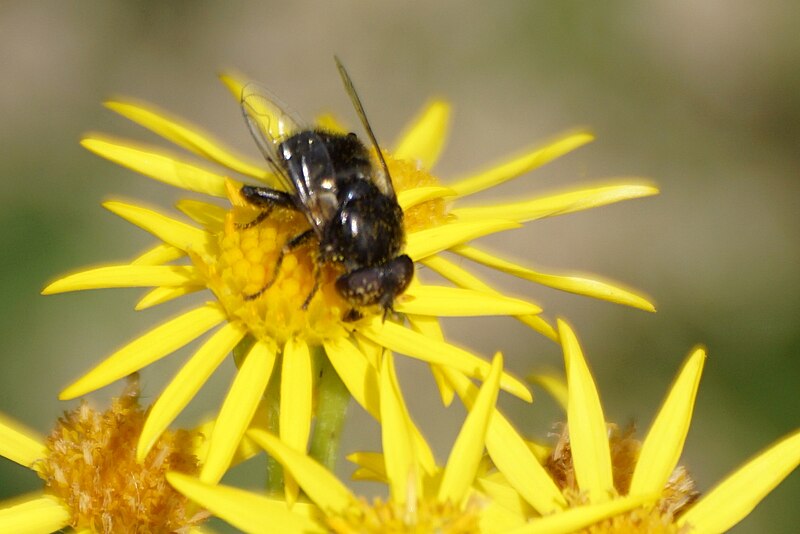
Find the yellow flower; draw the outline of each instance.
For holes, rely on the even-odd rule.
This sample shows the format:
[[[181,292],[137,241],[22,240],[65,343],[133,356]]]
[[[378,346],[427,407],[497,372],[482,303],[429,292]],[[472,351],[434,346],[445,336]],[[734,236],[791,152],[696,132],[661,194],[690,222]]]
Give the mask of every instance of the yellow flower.
[[[468,352],[391,321],[384,321],[379,310],[364,310],[365,317],[356,323],[343,320],[349,309],[331,283],[341,272],[336,265],[315,265],[315,242],[286,253],[276,280],[268,290],[252,298],[271,278],[280,249],[309,224],[300,213],[278,209],[265,219],[239,196],[241,183],[226,177],[233,172],[275,186],[275,177],[265,170],[266,164],[252,164],[189,125],[142,105],[117,100],[107,106],[180,146],[220,166],[222,170],[204,167],[159,149],[93,135],[83,140],[84,147],[106,158],[158,180],[186,190],[229,200],[230,210],[206,201],[182,200],[176,206],[196,224],[189,224],[141,206],[113,201],[104,207],[158,237],[160,243],[130,263],[92,269],[59,279],[44,289],[45,294],[96,288],[152,287],[136,307],[140,310],[207,288],[216,298],[157,327],[116,352],[62,392],[61,399],[73,398],[105,386],[167,355],[219,326],[175,377],[153,405],[138,447],[140,459],[232,350],[243,341],[254,340],[219,414],[201,478],[211,483],[221,478],[238,443],[255,413],[277,361],[280,371],[280,437],[295,447],[304,448],[312,425],[313,349],[320,346],[353,397],[375,417],[380,417],[376,401],[378,358],[384,348],[429,362],[446,404],[454,395],[441,373],[448,366],[472,378],[486,379],[490,363]],[[435,101],[415,120],[386,159],[404,216],[407,255],[461,287],[423,285],[415,278],[393,308],[418,325],[442,316],[512,315],[555,340],[555,329],[537,315],[540,309],[529,302],[503,296],[441,254],[447,251],[536,282],[650,310],[653,306],[641,296],[605,283],[572,276],[544,275],[502,260],[466,244],[477,237],[518,227],[522,222],[657,193],[653,186],[635,181],[566,192],[523,202],[484,207],[457,207],[460,199],[513,178],[592,140],[588,133],[571,133],[540,149],[443,188],[429,172],[443,146],[449,107]],[[520,381],[504,373],[500,387],[528,401],[531,394]],[[302,305],[313,289],[315,268],[320,268],[321,286],[306,308]],[[243,85],[229,76],[223,80],[238,99]],[[328,118],[321,123],[332,129],[339,127]]]
[[[503,526],[495,514],[497,510],[488,497],[475,491],[472,486],[479,469],[484,449],[484,437],[494,410],[501,375],[502,357],[498,354],[455,443],[445,467],[437,466],[430,449],[411,420],[398,386],[390,354],[382,360],[380,397],[383,454],[357,453],[351,457],[373,476],[388,481],[389,499],[375,499],[372,503],[355,495],[329,471],[299,450],[290,446],[271,434],[255,429],[249,432],[250,437],[280,462],[296,479],[313,504],[299,502],[288,508],[285,501],[226,486],[213,486],[186,475],[171,472],[167,478],[178,490],[219,517],[246,532],[333,532],[339,534],[406,534],[436,532],[444,534],[465,534],[483,532],[503,532]]]
[[[27,533],[50,533],[70,526],[78,532],[102,532],[106,533],[196,531],[195,527],[207,517],[167,484],[164,474],[172,470],[194,475],[199,470],[195,453],[200,437],[195,433],[181,431],[164,433],[143,462],[138,462],[134,455],[135,444],[144,422],[145,413],[138,403],[137,387],[129,387],[125,394],[115,400],[106,412],[97,412],[84,404],[62,417],[49,437],[45,439],[5,417],[0,417],[0,455],[35,471],[45,482],[44,490],[9,501],[0,503],[0,532]]]
[[[719,533],[726,531],[742,519],[800,463],[800,430],[788,435],[752,459],[701,498],[685,469],[678,463],[687,433],[706,355],[702,347],[692,351],[670,390],[644,441],[640,442],[606,422],[594,382],[574,333],[566,323],[559,321],[559,333],[563,348],[567,381],[567,427],[555,448],[541,464],[519,436],[511,433],[505,447],[494,447],[490,440],[492,429],[487,433],[487,448],[499,471],[485,480],[491,488],[512,486],[525,502],[524,506],[506,496],[505,505],[516,509],[519,517],[528,522],[512,531],[516,534],[571,532],[604,533],[608,532]]]

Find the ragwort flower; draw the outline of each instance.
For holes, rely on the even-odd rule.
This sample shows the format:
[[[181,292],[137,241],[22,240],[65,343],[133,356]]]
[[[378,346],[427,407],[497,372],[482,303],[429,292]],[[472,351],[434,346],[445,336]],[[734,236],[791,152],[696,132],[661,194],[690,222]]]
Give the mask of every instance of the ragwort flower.
[[[528,504],[522,507],[512,499],[505,500],[527,523],[512,531],[516,534],[550,532],[622,533],[639,532],[698,534],[725,532],[740,521],[775,487],[800,464],[800,430],[788,435],[749,461],[702,497],[685,468],[678,463],[689,428],[693,408],[706,355],[702,347],[692,351],[670,390],[644,441],[634,440],[631,431],[623,432],[606,422],[595,385],[575,335],[566,323],[559,321],[559,331],[563,347],[567,381],[567,425],[557,445],[541,464],[524,445],[493,449],[487,437],[487,447],[500,472],[486,478],[488,488],[512,486]],[[553,529],[564,518],[565,510],[583,517],[583,522]],[[629,505],[626,510],[611,510],[625,499]],[[532,471],[524,474],[521,464]],[[517,445],[523,441],[516,435]]]
[[[503,532],[502,516],[496,516],[494,512],[500,512],[487,496],[474,491],[473,484],[480,467],[484,448],[484,437],[495,406],[503,357],[496,356],[489,376],[474,399],[474,406],[464,423],[445,467],[437,466],[432,453],[424,439],[416,439],[419,434],[404,403],[394,371],[391,354],[382,360],[380,396],[383,454],[357,453],[351,457],[372,477],[387,481],[389,488],[389,499],[376,498],[371,502],[355,495],[328,470],[303,453],[262,430],[250,429],[249,436],[262,446],[291,472],[314,505],[298,501],[288,508],[285,501],[231,487],[210,485],[186,475],[171,472],[167,478],[180,491],[199,504],[243,531],[252,533],[269,532],[332,532],[338,534],[405,534],[438,532],[444,534],[476,534],[480,532]]]
[[[44,490],[9,501],[0,503],[0,532],[47,534],[68,527],[80,532],[123,533],[158,532],[192,532],[207,516],[168,484],[165,478],[166,471],[178,471],[189,475],[198,473],[197,447],[202,440],[199,434],[186,431],[166,432],[159,438],[143,462],[136,461],[135,445],[144,422],[145,413],[138,403],[137,387],[130,385],[125,394],[113,401],[111,407],[103,412],[94,411],[85,403],[62,417],[49,437],[45,439],[9,419],[0,418],[0,455],[35,471],[45,482]]]
[[[281,368],[279,435],[298,449],[306,446],[312,415],[312,352],[320,346],[354,398],[372,414],[379,417],[375,394],[378,355],[384,348],[429,362],[447,403],[453,395],[440,370],[449,366],[471,377],[485,380],[490,363],[450,344],[428,338],[393,321],[383,321],[379,310],[366,310],[360,322],[344,321],[349,308],[332,286],[341,269],[336,265],[316,265],[314,242],[286,253],[275,282],[256,298],[251,298],[269,280],[283,244],[308,227],[302,214],[280,208],[254,225],[260,213],[240,197],[241,183],[226,176],[233,172],[276,187],[276,179],[261,165],[250,163],[191,126],[142,105],[119,101],[107,103],[108,107],[180,146],[224,168],[220,173],[158,149],[92,135],[83,140],[84,147],[106,158],[170,185],[229,201],[230,209],[206,201],[182,200],[176,206],[194,222],[195,226],[138,205],[114,201],[105,203],[106,208],[159,238],[160,243],[128,264],[93,269],[64,277],[48,286],[44,293],[115,287],[152,287],[136,307],[146,308],[207,288],[216,298],[157,327],[115,353],[63,391],[60,398],[69,399],[104,386],[159,359],[218,327],[166,388],[152,408],[138,447],[140,458],[234,348],[246,339],[254,340],[222,408],[201,477],[206,481],[219,480],[256,410],[277,360]],[[442,316],[513,315],[555,340],[555,330],[538,315],[538,306],[501,295],[441,254],[447,250],[506,272],[552,286],[651,310],[653,306],[639,295],[596,280],[541,274],[493,257],[465,243],[484,235],[518,227],[525,221],[654,194],[658,190],[645,183],[610,184],[516,203],[476,208],[450,208],[448,203],[507,181],[592,140],[588,133],[573,133],[537,150],[444,188],[429,172],[443,145],[448,113],[447,104],[435,102],[414,122],[393,151],[384,153],[404,216],[407,240],[404,251],[414,260],[447,277],[459,287],[421,285],[416,279],[394,305],[394,311],[421,321]],[[500,387],[526,400],[531,396],[522,383],[504,373]],[[315,284],[315,267],[320,269],[321,286],[306,308],[302,305]],[[223,79],[236,97],[241,98],[243,84],[230,77]],[[333,121],[323,120],[324,127],[338,128]]]

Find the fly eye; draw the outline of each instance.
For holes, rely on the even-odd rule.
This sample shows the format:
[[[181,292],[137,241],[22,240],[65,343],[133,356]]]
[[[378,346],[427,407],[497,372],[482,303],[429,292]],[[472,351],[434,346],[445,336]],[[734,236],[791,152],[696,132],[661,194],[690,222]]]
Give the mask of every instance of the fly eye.
[[[358,306],[369,306],[378,303],[382,292],[381,290],[383,275],[383,271],[382,267],[372,267],[368,268],[363,268],[343,275],[338,278],[336,282],[336,288],[340,295],[353,305]]]
[[[392,285],[394,296],[401,294],[408,286],[413,278],[414,270],[414,266],[413,262],[408,255],[401,255],[390,262],[385,269],[385,280],[384,285]]]
[[[413,261],[406,255],[402,255],[383,265],[358,269],[340,276],[336,281],[336,288],[340,295],[354,306],[368,306],[379,304],[385,308],[390,308],[395,297],[405,290],[413,277],[414,271]]]

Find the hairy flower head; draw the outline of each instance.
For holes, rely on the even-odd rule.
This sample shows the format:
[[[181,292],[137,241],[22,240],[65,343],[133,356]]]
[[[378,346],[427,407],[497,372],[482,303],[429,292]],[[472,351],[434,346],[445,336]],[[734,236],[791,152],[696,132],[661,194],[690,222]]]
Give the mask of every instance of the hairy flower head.
[[[8,420],[0,421],[0,450],[3,456],[34,470],[45,482],[44,490],[9,503],[0,503],[0,532],[50,532],[69,526],[78,531],[106,533],[188,532],[207,517],[168,484],[164,475],[169,471],[176,471],[191,475],[200,472],[195,454],[200,436],[187,431],[168,431],[161,436],[143,462],[137,462],[134,448],[144,423],[145,411],[139,406],[137,387],[129,387],[125,394],[113,400],[111,407],[102,413],[95,410],[85,403],[61,417],[50,436],[44,439]]]

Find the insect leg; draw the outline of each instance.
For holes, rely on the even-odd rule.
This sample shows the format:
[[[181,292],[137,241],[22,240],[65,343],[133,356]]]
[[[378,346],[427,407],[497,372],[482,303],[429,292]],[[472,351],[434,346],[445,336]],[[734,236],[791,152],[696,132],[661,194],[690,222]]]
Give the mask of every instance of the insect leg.
[[[264,187],[254,186],[243,186],[240,190],[241,195],[246,201],[255,206],[264,209],[255,219],[247,223],[241,223],[237,224],[238,228],[243,229],[250,228],[257,225],[267,218],[275,206],[279,206],[291,209],[297,209],[293,196],[286,192]]]
[[[313,271],[314,277],[314,284],[311,290],[305,300],[302,306],[303,311],[307,309],[312,299],[318,290],[319,289],[321,274],[319,266],[319,260],[314,262],[314,267]]]
[[[254,300],[259,297],[272,286],[277,279],[285,254],[304,244],[309,239],[315,235],[313,229],[309,229],[288,240],[281,249],[276,259],[273,271],[273,276],[258,292],[244,296],[244,300]]]

